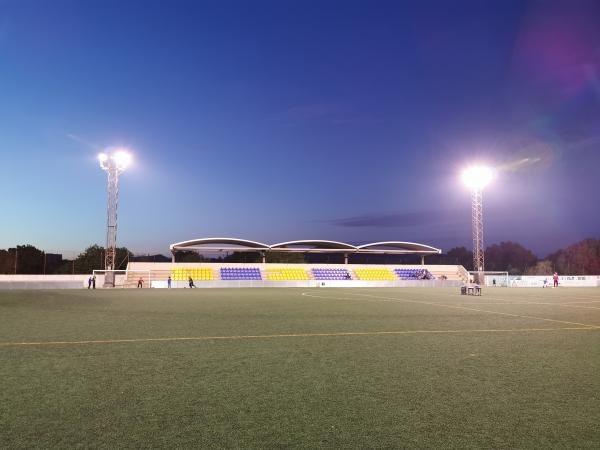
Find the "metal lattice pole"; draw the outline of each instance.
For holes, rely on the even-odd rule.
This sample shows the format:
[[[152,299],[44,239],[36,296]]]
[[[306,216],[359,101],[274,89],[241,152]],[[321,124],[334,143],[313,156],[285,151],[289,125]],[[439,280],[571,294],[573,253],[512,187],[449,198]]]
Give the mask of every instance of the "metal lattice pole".
[[[105,257],[105,270],[115,270],[117,230],[117,219],[118,197],[118,184],[119,170],[116,165],[116,164],[112,163],[107,166],[108,180],[107,216],[106,254]]]
[[[483,232],[483,218],[482,195],[482,189],[472,189],[472,222],[473,244],[473,268],[475,272],[477,272],[475,281],[479,283],[483,282],[482,278],[484,269],[484,255]]]
[[[131,159],[127,152],[121,150],[107,154],[102,153],[98,156],[101,168],[107,172],[108,178],[107,219],[106,249],[105,260],[105,271],[104,286],[115,286],[115,274],[114,272],[116,260],[117,222],[118,195],[119,193],[119,176],[127,167]]]

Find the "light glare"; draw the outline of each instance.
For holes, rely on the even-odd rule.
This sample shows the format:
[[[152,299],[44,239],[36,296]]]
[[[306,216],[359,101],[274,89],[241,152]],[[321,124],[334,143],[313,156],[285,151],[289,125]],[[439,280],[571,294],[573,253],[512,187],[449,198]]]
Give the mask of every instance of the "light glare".
[[[473,166],[464,170],[462,174],[462,180],[465,185],[472,190],[481,190],[492,181],[493,177],[493,171],[490,167],[482,166]]]
[[[117,166],[120,170],[124,170],[131,164],[132,158],[130,154],[125,151],[121,150],[114,153],[112,156]]]

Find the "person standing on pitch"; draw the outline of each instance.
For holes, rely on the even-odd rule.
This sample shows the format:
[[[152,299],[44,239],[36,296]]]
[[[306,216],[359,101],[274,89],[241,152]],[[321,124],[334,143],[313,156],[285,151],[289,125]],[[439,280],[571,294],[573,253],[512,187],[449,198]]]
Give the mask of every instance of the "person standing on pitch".
[[[137,288],[143,288],[143,279],[144,278],[140,277],[137,284]]]
[[[191,288],[195,288],[194,282],[192,278],[193,277],[189,277],[189,287]]]
[[[93,275],[92,280],[92,288],[95,289],[96,289],[96,277],[97,276]]]
[[[559,283],[559,277],[557,273],[555,272],[553,276],[553,283],[554,287],[558,287]]]
[[[171,287],[172,280],[170,275],[167,280],[167,281],[168,288],[172,288]]]
[[[91,275],[88,279],[88,289],[90,289],[92,284],[92,277]]]

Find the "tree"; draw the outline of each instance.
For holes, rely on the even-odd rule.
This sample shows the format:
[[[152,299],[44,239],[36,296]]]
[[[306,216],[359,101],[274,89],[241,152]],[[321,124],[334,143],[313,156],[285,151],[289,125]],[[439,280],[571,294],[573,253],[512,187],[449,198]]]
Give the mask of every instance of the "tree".
[[[205,258],[200,254],[196,252],[192,251],[179,251],[175,253],[177,263],[178,262],[184,262],[192,263],[205,261]]]
[[[268,252],[266,254],[266,263],[280,263],[284,264],[291,263],[306,263],[304,254],[300,253],[290,253]],[[262,263],[262,255],[258,252],[234,252],[223,259],[224,262],[237,263]]]
[[[451,249],[447,252],[447,256],[455,259],[455,263],[464,266],[468,270],[473,270],[473,252],[469,250],[465,246],[461,247],[456,247]]]
[[[130,261],[135,262],[170,262],[172,261],[171,257],[166,256],[161,254],[156,254],[152,255],[148,254],[149,255],[137,255],[131,258],[130,257]]]
[[[27,244],[25,245],[17,245],[16,248],[10,248],[7,250],[0,250],[0,273],[11,274],[42,274],[44,269],[44,252],[31,245]]]
[[[74,273],[74,261],[72,260],[63,260],[61,265],[58,266],[54,271],[55,274],[70,274]]]
[[[234,252],[229,254],[223,258],[223,262],[234,263],[254,263],[254,264],[262,262],[262,254],[255,252]]]
[[[564,249],[562,249],[548,256],[548,259],[554,262],[555,270],[560,273],[570,275],[596,275],[600,273],[600,240],[596,239],[585,239]]]
[[[266,256],[266,263],[273,263],[305,263],[304,254],[300,253],[289,253],[269,252]]]
[[[534,266],[537,261],[536,255],[516,242],[506,241],[488,247],[485,251],[485,269],[489,271],[506,271],[512,274],[524,274],[528,268]]]
[[[552,261],[548,260],[541,260],[543,261],[538,261],[535,265],[529,268],[526,273],[528,275],[551,275],[554,271],[554,267]]]
[[[89,247],[83,252],[76,257],[74,264],[74,271],[79,274],[86,273],[92,273],[93,270],[100,270],[104,269],[105,259],[105,248],[96,244]],[[127,268],[128,261],[133,254],[125,247],[116,249],[115,268],[117,270],[123,270]]]
[[[0,250],[0,273],[5,274],[15,274],[15,261],[16,253],[15,249],[4,250]]]

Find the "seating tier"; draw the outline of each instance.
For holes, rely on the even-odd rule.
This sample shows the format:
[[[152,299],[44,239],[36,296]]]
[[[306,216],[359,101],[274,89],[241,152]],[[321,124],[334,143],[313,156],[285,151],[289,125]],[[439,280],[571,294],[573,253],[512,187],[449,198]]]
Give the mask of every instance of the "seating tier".
[[[394,271],[400,280],[419,280],[434,279],[435,277],[426,269],[416,269],[411,268],[407,269],[395,269]]]
[[[227,268],[225,267],[220,269],[221,275],[221,280],[262,280],[260,269],[256,268]]]
[[[359,280],[379,281],[396,280],[395,276],[390,270],[386,269],[355,269],[354,271],[357,276]]]
[[[347,269],[339,268],[312,268],[313,276],[314,280],[347,280],[351,279],[350,274]]]
[[[276,281],[291,280],[308,280],[309,276],[305,270],[301,268],[274,268],[267,270],[268,274],[268,279]]]
[[[214,280],[214,273],[212,268],[174,268],[171,275],[173,280],[178,281],[187,281],[191,277],[195,281],[205,281]]]

